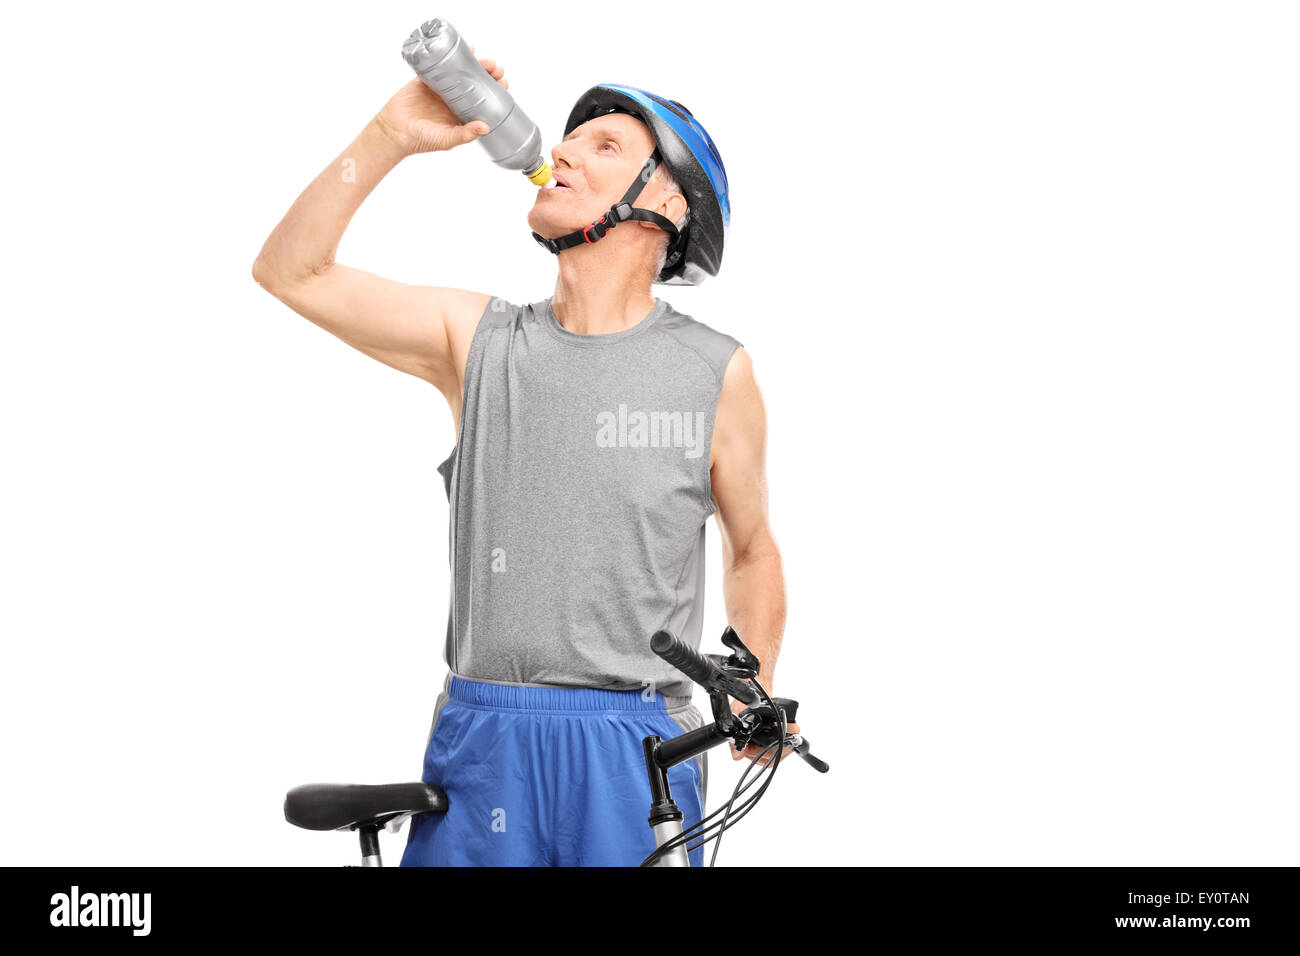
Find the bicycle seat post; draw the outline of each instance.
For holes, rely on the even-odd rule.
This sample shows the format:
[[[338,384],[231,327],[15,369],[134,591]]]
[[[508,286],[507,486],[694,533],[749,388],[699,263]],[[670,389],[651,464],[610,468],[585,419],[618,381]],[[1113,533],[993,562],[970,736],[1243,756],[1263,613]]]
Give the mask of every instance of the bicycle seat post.
[[[359,829],[362,860],[361,867],[382,867],[382,863],[378,838],[378,833],[380,828],[378,824],[362,825]]]

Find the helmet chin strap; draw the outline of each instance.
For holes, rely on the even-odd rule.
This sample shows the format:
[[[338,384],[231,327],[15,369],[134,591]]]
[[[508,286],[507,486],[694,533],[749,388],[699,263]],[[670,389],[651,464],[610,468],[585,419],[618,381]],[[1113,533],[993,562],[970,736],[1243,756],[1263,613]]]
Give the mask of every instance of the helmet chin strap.
[[[576,245],[595,243],[620,222],[634,220],[653,222],[670,235],[669,247],[670,253],[665,264],[665,269],[674,262],[680,253],[673,248],[679,239],[679,232],[676,226],[665,217],[647,209],[632,206],[632,202],[641,192],[654,170],[663,159],[657,146],[643,170],[622,198],[606,214],[586,227],[554,239],[546,238],[533,231],[532,235],[539,244],[554,254]]]

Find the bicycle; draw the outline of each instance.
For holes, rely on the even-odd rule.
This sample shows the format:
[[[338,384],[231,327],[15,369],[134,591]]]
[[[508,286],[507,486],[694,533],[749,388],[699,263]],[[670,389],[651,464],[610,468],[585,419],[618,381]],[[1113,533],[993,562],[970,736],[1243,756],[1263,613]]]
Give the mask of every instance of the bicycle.
[[[751,810],[769,786],[787,746],[822,774],[830,767],[810,753],[807,740],[799,734],[786,734],[786,724],[796,721],[798,702],[787,698],[771,698],[757,679],[760,663],[729,625],[722,635],[722,643],[733,650],[729,656],[699,653],[663,629],[650,638],[653,652],[705,688],[709,694],[714,722],[665,741],[655,734],[642,739],[652,804],[649,819],[657,845],[640,866],[689,866],[688,852],[716,840],[710,866],[715,863],[722,834]],[[363,867],[382,867],[378,835],[381,828],[398,833],[406,819],[422,813],[445,813],[449,807],[446,793],[435,783],[419,782],[377,785],[322,783],[299,785],[288,792],[284,804],[285,821],[301,828],[319,831],[359,831]],[[752,743],[765,748],[746,770],[726,804],[684,830],[682,813],[672,798],[668,782],[668,769],[730,739],[742,750]],[[757,792],[736,809],[736,800],[759,780],[765,780]],[[730,712],[730,696],[751,705],[737,715]],[[744,787],[745,781],[760,763],[769,770]],[[722,821],[709,823],[722,812]],[[775,758],[763,762],[774,749]]]

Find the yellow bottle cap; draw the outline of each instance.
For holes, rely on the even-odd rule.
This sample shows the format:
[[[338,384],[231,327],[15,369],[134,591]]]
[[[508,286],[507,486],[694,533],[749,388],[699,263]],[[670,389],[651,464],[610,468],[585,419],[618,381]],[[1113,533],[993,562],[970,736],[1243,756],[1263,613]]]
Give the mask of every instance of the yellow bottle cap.
[[[544,186],[551,181],[553,177],[551,168],[547,162],[543,161],[540,167],[531,173],[526,174],[530,181],[535,185],[540,187]]]

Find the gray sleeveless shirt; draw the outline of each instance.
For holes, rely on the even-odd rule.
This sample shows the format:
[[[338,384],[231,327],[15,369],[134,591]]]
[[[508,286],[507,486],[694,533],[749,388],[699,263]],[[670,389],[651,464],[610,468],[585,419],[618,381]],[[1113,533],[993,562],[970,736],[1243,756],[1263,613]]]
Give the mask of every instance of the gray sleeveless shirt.
[[[665,696],[690,698],[692,682],[649,650],[652,633],[664,627],[695,648],[700,647],[703,611],[705,522],[713,512],[709,467],[715,409],[724,372],[738,341],[678,312],[662,297],[638,324],[616,333],[587,335],[564,330],[551,310],[551,298],[521,306],[494,297],[480,319],[468,353],[459,441],[440,469],[450,503],[451,602],[445,652],[450,673],[473,680],[640,690],[649,682]]]

